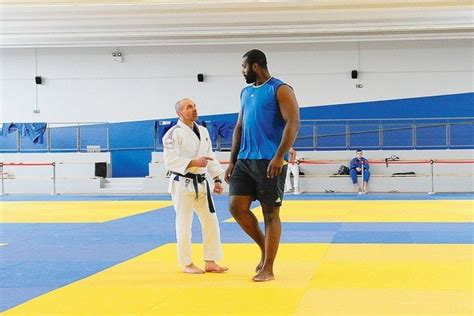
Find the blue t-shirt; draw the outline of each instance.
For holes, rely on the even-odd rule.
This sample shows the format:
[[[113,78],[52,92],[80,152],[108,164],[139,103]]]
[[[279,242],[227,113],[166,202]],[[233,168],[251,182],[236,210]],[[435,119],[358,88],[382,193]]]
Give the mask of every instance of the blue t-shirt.
[[[355,158],[353,158],[350,163],[350,169],[361,168],[364,166],[364,170],[369,170],[369,164],[368,160],[362,157],[360,161],[357,157]]]
[[[272,77],[264,84],[257,86],[252,85],[242,89],[241,96],[242,124],[242,132],[240,148],[238,159],[264,159],[271,160],[275,155],[282,138],[283,130],[286,125],[281,113],[276,95],[278,88],[286,83]],[[285,159],[289,159],[286,154]]]

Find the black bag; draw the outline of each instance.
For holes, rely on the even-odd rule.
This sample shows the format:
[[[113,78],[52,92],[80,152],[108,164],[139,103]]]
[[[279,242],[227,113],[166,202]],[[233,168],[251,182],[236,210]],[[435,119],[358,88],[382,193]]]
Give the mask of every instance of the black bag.
[[[345,165],[341,165],[338,170],[336,174],[334,175],[349,175],[349,173],[350,169],[346,166]]]
[[[392,177],[402,176],[400,177],[406,176],[410,176],[415,177],[416,175],[416,173],[414,172],[397,172],[399,173],[394,173],[393,172]]]

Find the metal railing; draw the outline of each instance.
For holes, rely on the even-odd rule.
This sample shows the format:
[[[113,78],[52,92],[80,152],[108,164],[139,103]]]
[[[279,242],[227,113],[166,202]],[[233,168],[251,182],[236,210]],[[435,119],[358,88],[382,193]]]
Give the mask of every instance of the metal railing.
[[[380,164],[384,165],[388,168],[389,165],[430,165],[430,172],[428,176],[430,177],[430,191],[426,192],[429,194],[433,194],[436,193],[435,188],[435,182],[434,180],[435,176],[441,176],[443,175],[448,176],[445,174],[434,174],[434,165],[459,164],[459,165],[466,164],[474,165],[474,159],[418,159],[406,160],[394,159],[386,158],[385,160],[381,160],[373,159],[367,161],[371,164]],[[315,160],[306,159],[298,161],[298,164],[305,165],[337,165],[344,164],[348,162],[347,160]],[[360,176],[364,177],[364,168],[362,168]],[[324,175],[327,177],[332,177],[340,175],[331,174],[333,175]],[[409,177],[413,177],[420,176],[413,173],[413,175],[409,175]],[[393,173],[392,175],[387,175],[387,177],[394,177]],[[449,175],[452,176],[460,176],[459,174],[455,175]],[[472,176],[472,174],[468,174],[465,176]],[[348,176],[347,174],[342,176]]]
[[[434,182],[435,176],[442,176],[446,174],[435,174],[433,167],[436,164],[442,165],[451,164],[474,164],[474,159],[430,159],[408,160],[389,160],[369,160],[369,164],[376,164],[395,165],[403,164],[404,165],[430,165],[430,174],[428,175],[430,179],[430,190],[426,193],[431,194],[436,194],[435,180]],[[44,178],[36,178],[36,180],[51,180],[51,189],[50,194],[55,195],[59,193],[56,186],[57,182],[56,162],[40,162],[18,163],[1,163],[0,161],[1,187],[0,195],[11,194],[13,193],[5,191],[5,180],[12,182],[25,180],[25,177],[19,177],[5,176],[5,167],[12,168],[10,167],[19,168],[24,167],[28,168],[35,167],[52,167],[52,175]],[[348,162],[345,160],[312,160],[306,159],[300,161],[299,164],[314,165],[337,165]],[[336,175],[323,175],[326,177],[333,177]],[[222,164],[228,164],[228,161],[221,161]],[[362,179],[363,177],[364,168],[362,168]],[[449,175],[452,176],[459,176],[459,174],[455,175]],[[31,177],[27,179],[31,182]],[[24,192],[28,194],[32,192]]]
[[[47,127],[42,137],[44,142],[33,144],[26,136],[22,136],[20,130],[10,133],[3,132],[4,139],[0,140],[0,145],[3,141],[0,151],[5,153],[10,152],[83,152],[87,151],[87,146],[92,145],[100,146],[100,151],[109,151],[110,147],[109,127],[111,123],[103,122],[79,122],[60,122],[47,123]],[[90,140],[90,135],[86,141],[83,141],[86,133],[94,133],[93,141]],[[55,142],[56,137],[61,141]],[[12,141],[16,144],[13,147]]]
[[[456,148],[474,148],[474,117],[466,117],[462,118],[429,118],[417,119],[413,118],[393,119],[302,120],[300,130],[294,146],[299,150],[345,150],[358,148],[369,149],[416,149],[437,148],[441,149]],[[0,152],[82,152],[87,151],[87,146],[91,145],[100,146],[100,151],[110,151],[119,149],[110,147],[110,126],[114,123],[99,122],[63,123],[48,123],[43,144],[34,144],[30,141],[24,141],[19,131],[0,139]],[[162,151],[162,145],[157,130],[155,129],[153,143],[150,147],[126,147],[119,150],[149,150]],[[231,141],[218,136],[213,145],[216,151],[227,151],[231,149]]]
[[[295,143],[296,148],[302,150],[327,150],[331,149],[338,150],[361,148],[368,149],[397,149],[454,148],[474,148],[474,118],[435,118],[413,119],[371,119],[349,120],[302,120],[299,134]],[[467,127],[467,133],[463,134],[457,130],[454,134],[451,129],[461,127]],[[465,138],[460,143],[459,138]]]

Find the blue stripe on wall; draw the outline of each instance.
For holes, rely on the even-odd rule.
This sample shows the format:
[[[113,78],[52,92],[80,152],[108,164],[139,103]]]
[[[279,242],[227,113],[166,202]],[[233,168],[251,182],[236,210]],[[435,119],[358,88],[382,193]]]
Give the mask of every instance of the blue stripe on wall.
[[[308,107],[301,108],[301,119],[369,119],[404,118],[438,118],[461,117],[474,117],[474,93],[470,93],[456,94],[450,95],[413,98],[345,104],[339,105],[332,105]]]
[[[343,104],[312,106],[301,107],[300,110],[301,119],[309,120],[336,119],[342,119],[346,120],[355,119],[364,119],[429,118],[470,117],[474,117],[474,92],[457,94],[400,99]],[[199,120],[205,120],[236,121],[238,113],[231,113],[229,114],[224,114],[200,116]]]
[[[300,108],[301,120],[333,120],[400,119],[384,123],[383,129],[387,128],[383,141],[384,146],[402,147],[411,145],[403,141],[412,137],[411,130],[402,128],[414,122],[408,119],[437,118],[453,123],[458,122],[454,118],[474,118],[474,92],[457,94],[378,101],[333,105],[312,106]],[[151,159],[151,153],[155,147],[155,120],[148,121],[113,123],[109,124],[109,141],[114,177],[142,177],[148,175],[148,164]],[[326,144],[332,149],[345,149],[345,127],[335,125],[345,125],[347,122],[340,122],[329,121],[318,125],[318,147]],[[81,149],[85,150],[86,146],[100,144],[102,148],[106,148],[107,133],[104,126],[96,126],[81,127]],[[472,148],[473,140],[473,124],[451,124],[451,147],[458,145]],[[440,138],[445,137],[444,129],[437,127],[430,127],[425,129],[421,128],[417,132],[420,143],[424,146],[442,149],[446,140]],[[367,143],[377,146],[378,142],[378,134],[372,131],[377,127],[363,126],[352,126],[364,123],[364,121],[350,122],[350,129],[359,132],[359,136],[364,138],[351,139],[351,144],[355,146],[362,146]],[[75,134],[66,128],[68,133],[54,132],[51,147],[54,152],[71,151],[77,144]],[[0,137],[0,152],[16,152],[16,141],[15,134]],[[225,121],[236,122],[238,113],[222,114],[200,116],[199,121]],[[301,148],[313,147],[313,138],[304,138],[299,139]],[[46,151],[46,143],[37,152]],[[307,126],[308,134],[312,131],[313,126]],[[37,147],[26,146],[30,152]],[[375,124],[367,120],[366,124]],[[438,136],[434,140],[433,133]],[[177,118],[161,119],[168,120]],[[363,140],[363,144],[358,143]]]

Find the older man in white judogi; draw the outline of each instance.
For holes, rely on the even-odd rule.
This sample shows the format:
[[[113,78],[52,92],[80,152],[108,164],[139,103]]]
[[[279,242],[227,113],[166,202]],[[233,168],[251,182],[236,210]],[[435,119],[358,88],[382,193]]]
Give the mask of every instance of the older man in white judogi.
[[[173,126],[163,137],[165,168],[171,171],[169,187],[176,215],[176,228],[178,259],[185,273],[198,274],[206,272],[223,272],[229,269],[219,266],[215,261],[222,260],[222,254],[219,225],[211,195],[209,181],[206,177],[206,172],[210,175],[214,184],[213,193],[221,194],[223,190],[221,177],[224,171],[217,160],[212,150],[212,143],[207,129],[195,123],[197,116],[196,104],[191,100],[186,98],[177,102],[175,108],[179,118],[177,125]],[[202,226],[203,254],[205,263],[204,270],[193,264],[191,253],[192,239],[192,231],[193,209],[196,213]]]

